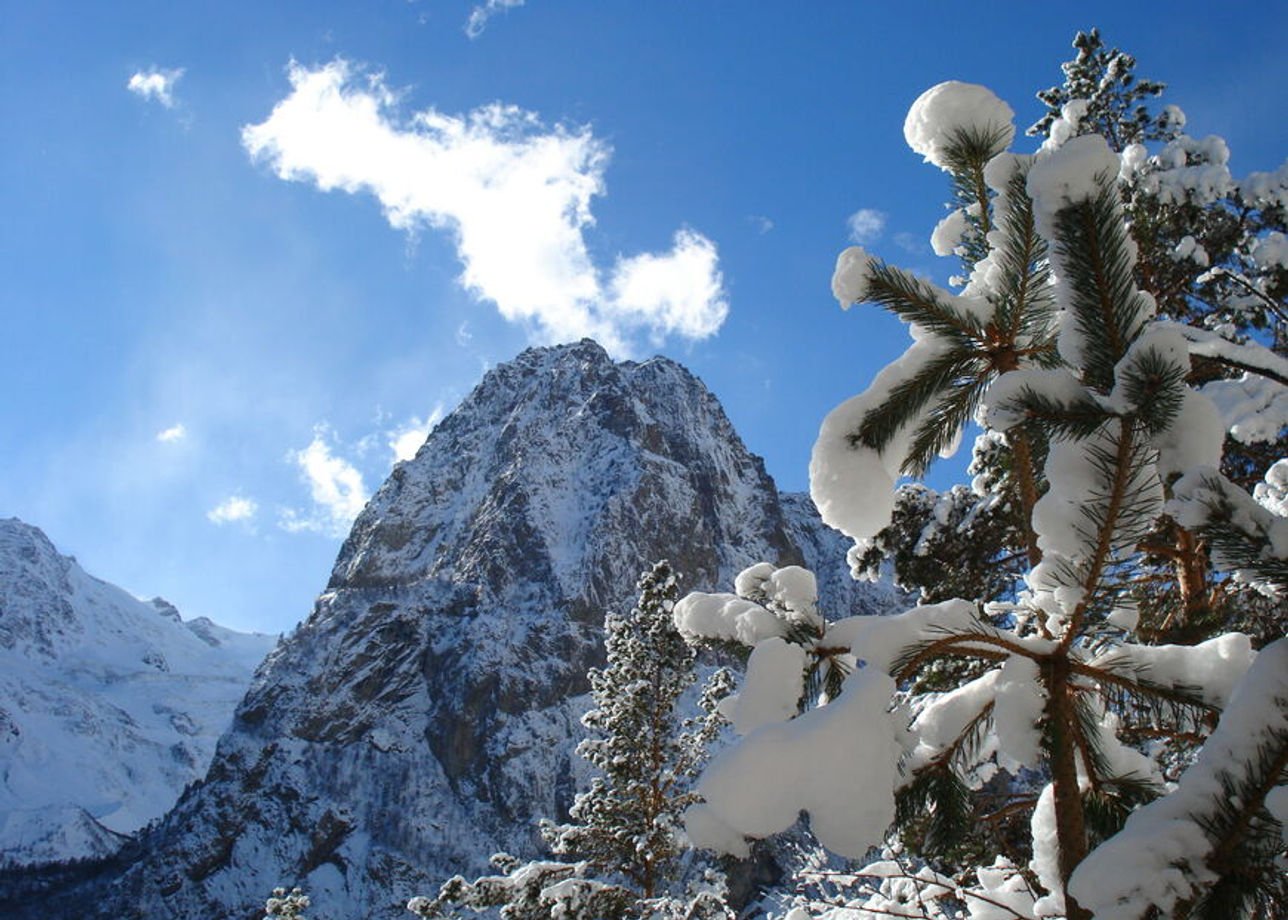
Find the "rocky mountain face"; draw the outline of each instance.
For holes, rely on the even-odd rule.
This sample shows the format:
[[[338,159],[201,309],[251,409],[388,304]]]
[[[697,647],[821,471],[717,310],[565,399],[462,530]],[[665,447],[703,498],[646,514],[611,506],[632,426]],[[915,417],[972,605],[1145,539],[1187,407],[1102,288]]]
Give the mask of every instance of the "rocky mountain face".
[[[275,643],[272,637],[234,633],[203,618],[184,622],[175,608],[159,598],[147,603],[85,573],[74,559],[60,555],[42,531],[16,519],[0,520],[0,860],[21,864],[103,856],[117,850],[126,836],[170,809],[186,785],[204,776],[219,738],[228,727],[256,667]]]
[[[562,814],[573,798],[581,763],[572,753],[587,700],[586,669],[602,661],[603,610],[630,606],[638,573],[659,558],[669,558],[690,589],[729,589],[737,570],[758,560],[817,568],[830,614],[879,611],[897,603],[889,590],[856,584],[845,574],[845,539],[821,525],[807,498],[780,496],[759,460],[745,449],[714,397],[685,369],[665,359],[615,364],[593,341],[530,351],[488,373],[472,394],[436,427],[414,459],[398,465],[355,523],[312,614],[268,657],[221,742],[209,773],[138,846],[139,859],[108,867],[66,896],[87,917],[258,918],[273,886],[300,884],[308,890],[318,917],[403,918],[409,895],[434,892],[446,876],[482,872],[492,851],[535,854],[534,818]]]

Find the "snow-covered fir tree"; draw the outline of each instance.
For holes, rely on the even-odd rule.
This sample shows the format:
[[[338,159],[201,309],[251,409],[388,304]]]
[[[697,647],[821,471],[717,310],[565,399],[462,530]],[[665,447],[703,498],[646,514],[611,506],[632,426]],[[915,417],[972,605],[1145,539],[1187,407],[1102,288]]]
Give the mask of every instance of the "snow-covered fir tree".
[[[303,912],[310,906],[310,899],[301,888],[297,887],[288,890],[282,886],[273,890],[272,895],[266,900],[263,920],[274,920],[278,918],[282,920],[307,920]]]
[[[697,798],[691,787],[724,720],[717,708],[732,686],[731,672],[721,667],[705,683],[698,704],[701,716],[680,722],[675,708],[696,680],[695,655],[674,625],[672,611],[679,592],[676,572],[663,560],[640,577],[638,604],[627,614],[608,613],[605,619],[606,665],[588,672],[594,705],[581,719],[589,735],[576,749],[596,770],[589,789],[577,795],[567,824],[542,821],[542,832],[553,853],[576,861],[542,860],[524,863],[504,853],[492,858],[500,874],[469,882],[459,876],[447,882],[436,899],[414,898],[408,908],[422,917],[443,917],[451,904],[475,910],[500,907],[502,917],[513,920],[553,916],[607,920],[614,917],[685,918],[724,918],[723,879],[715,872],[690,871],[694,878],[681,879],[681,857],[687,853],[680,837],[680,816]]]
[[[694,654],[673,624],[672,611],[678,596],[678,578],[668,563],[661,561],[639,579],[639,604],[626,616],[609,613],[605,623],[606,667],[588,672],[595,706],[581,720],[590,734],[576,749],[597,771],[588,790],[578,795],[570,811],[571,824],[543,826],[544,835],[554,853],[580,856],[602,872],[622,874],[641,898],[650,899],[668,887],[683,849],[677,837],[679,816],[696,798],[690,786],[722,721],[715,706],[729,691],[730,674],[719,670],[707,686],[699,706],[705,715],[682,731],[674,715],[678,701],[695,680]]]
[[[759,566],[739,577],[735,595],[691,594],[675,606],[676,624],[689,638],[740,642],[753,650],[733,715],[740,738],[705,770],[685,822],[693,839],[717,851],[746,853],[746,839],[785,830],[803,810],[822,845],[857,859],[909,828],[932,867],[885,859],[862,873],[876,881],[844,916],[1092,917],[1281,916],[1288,906],[1284,874],[1285,764],[1288,757],[1288,640],[1282,637],[1288,586],[1288,459],[1274,456],[1252,495],[1221,472],[1226,437],[1239,426],[1280,437],[1288,416],[1285,362],[1248,301],[1219,297],[1196,326],[1143,283],[1137,197],[1123,188],[1152,157],[1136,141],[1167,140],[1148,189],[1201,189],[1217,156],[1191,163],[1192,150],[1217,151],[1216,142],[1189,143],[1172,112],[1158,133],[1136,113],[1128,59],[1107,56],[1102,91],[1120,96],[1094,112],[1130,112],[1111,142],[1080,127],[1094,100],[1069,98],[1036,154],[1011,154],[1013,111],[984,87],[950,81],[931,88],[914,103],[904,127],[910,147],[950,175],[958,207],[935,231],[936,250],[963,254],[969,270],[956,294],[851,247],[839,256],[832,288],[842,306],[873,303],[909,322],[909,350],[824,421],[811,463],[811,493],[826,521],[855,539],[858,565],[896,513],[895,480],[923,473],[936,455],[952,450],[970,420],[981,423],[974,494],[931,504],[929,547],[945,547],[965,519],[998,511],[977,558],[1002,561],[1014,579],[966,571],[951,576],[959,593],[890,617],[850,617],[826,624],[816,615],[801,571]],[[1223,626],[1210,608],[1244,588],[1268,599],[1269,645]],[[1194,371],[1207,356],[1237,369],[1248,400],[1225,402]],[[961,864],[980,828],[1019,829],[1025,839]],[[1287,167],[1246,184],[1270,212],[1288,195]],[[827,690],[801,712],[811,666],[846,676],[839,694]],[[1190,626],[1186,644],[1156,645],[1168,623]],[[1248,253],[1276,245],[1273,231],[1251,225]],[[1277,284],[1272,273],[1242,279],[1262,298]],[[1142,578],[1170,578],[1171,588],[1140,593]],[[1168,763],[1176,742],[1189,747],[1182,764]],[[1209,291],[1197,276],[1183,299]]]

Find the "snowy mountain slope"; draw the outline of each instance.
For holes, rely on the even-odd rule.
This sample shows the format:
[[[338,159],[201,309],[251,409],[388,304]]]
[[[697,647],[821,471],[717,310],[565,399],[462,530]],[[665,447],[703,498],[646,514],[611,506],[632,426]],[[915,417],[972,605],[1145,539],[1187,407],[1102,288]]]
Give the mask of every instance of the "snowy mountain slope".
[[[237,634],[203,619],[183,622],[175,608],[160,599],[144,603],[118,588],[86,574],[73,559],[60,555],[41,531],[16,519],[0,520],[0,858],[22,863],[103,855],[116,849],[125,835],[167,812],[186,785],[202,776],[255,668],[275,642],[269,636]]]
[[[745,449],[715,399],[694,376],[669,360],[614,364],[598,344],[587,342],[529,351],[490,372],[470,396],[435,428],[415,458],[397,467],[357,520],[310,617],[270,655],[220,746],[205,782],[189,792],[141,845],[146,855],[121,873],[113,869],[69,895],[69,903],[98,905],[96,916],[250,917],[276,884],[303,884],[321,917],[402,917],[407,896],[432,890],[450,874],[478,872],[496,849],[533,854],[535,817],[558,814],[570,804],[588,667],[602,661],[601,625],[604,608],[631,604],[638,573],[657,558],[669,558],[691,588],[728,586],[739,569],[762,558],[781,564],[811,561],[795,541],[805,533],[810,554],[834,539],[802,501],[793,500],[790,520],[761,461]],[[889,593],[828,576],[828,609],[879,610],[890,603]]]

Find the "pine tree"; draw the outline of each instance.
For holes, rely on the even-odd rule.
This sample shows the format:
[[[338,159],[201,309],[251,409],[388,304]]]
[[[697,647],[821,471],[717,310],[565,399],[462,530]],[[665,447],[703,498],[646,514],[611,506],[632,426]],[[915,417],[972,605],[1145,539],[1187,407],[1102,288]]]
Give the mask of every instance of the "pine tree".
[[[1161,97],[1166,87],[1165,83],[1136,77],[1135,58],[1117,48],[1107,48],[1097,27],[1088,32],[1078,32],[1072,44],[1078,53],[1074,59],[1061,65],[1065,78],[1062,84],[1039,92],[1036,97],[1047,106],[1046,114],[1026,130],[1030,136],[1049,136],[1058,123],[1064,121],[1064,107],[1070,103],[1079,103],[1083,108],[1078,127],[1079,133],[1095,133],[1104,137],[1112,149],[1120,153],[1131,144],[1173,140],[1184,126],[1184,117],[1178,108],[1168,107],[1159,112],[1152,111],[1151,102]]]
[[[282,918],[282,920],[307,920],[302,912],[310,906],[310,900],[301,888],[297,887],[288,890],[282,886],[274,889],[271,897],[265,901],[265,920],[272,920],[272,918]]]
[[[565,825],[545,824],[542,832],[555,854],[576,854],[602,872],[625,875],[640,898],[651,899],[667,888],[682,850],[676,834],[681,813],[697,799],[689,787],[721,722],[714,705],[728,691],[729,673],[719,671],[700,702],[705,715],[682,733],[675,717],[676,705],[695,679],[694,654],[675,627],[671,615],[678,593],[678,579],[667,561],[658,563],[638,580],[639,602],[628,616],[609,614],[605,621],[606,667],[588,672],[595,706],[581,720],[591,735],[578,746],[578,753],[599,771],[588,790],[578,795],[570,812],[573,822]]]
[[[820,841],[845,855],[860,857],[892,824],[915,828],[926,854],[959,858],[978,827],[1028,817],[1027,868],[965,872],[965,905],[1004,901],[1014,916],[1092,916],[1076,898],[1117,897],[1134,909],[1202,911],[1203,903],[1284,906],[1275,860],[1282,859],[1282,804],[1273,815],[1266,804],[1284,776],[1288,689],[1269,687],[1246,635],[1223,632],[1198,645],[1157,648],[1145,644],[1137,579],[1152,571],[1158,533],[1168,527],[1200,549],[1172,577],[1202,576],[1169,601],[1189,614],[1189,596],[1242,581],[1275,600],[1276,637],[1283,635],[1288,531],[1282,500],[1250,496],[1219,472],[1225,429],[1213,402],[1193,388],[1191,351],[1203,354],[1212,340],[1158,317],[1158,300],[1143,289],[1133,228],[1118,180],[1124,161],[1102,137],[1073,130],[1088,107],[1067,102],[1038,155],[1009,154],[1011,109],[982,87],[949,82],[919,98],[904,127],[911,146],[950,175],[962,214],[952,222],[971,277],[957,295],[852,248],[839,257],[832,289],[842,304],[875,303],[911,323],[914,342],[906,353],[824,422],[811,466],[812,493],[825,520],[857,539],[860,559],[898,508],[889,495],[898,473],[919,474],[973,416],[1003,448],[979,490],[1014,513],[1007,545],[980,548],[981,560],[1022,552],[1021,578],[1010,591],[978,578],[955,579],[971,592],[886,618],[854,617],[826,625],[809,641],[790,633],[768,607],[725,595],[689,595],[676,606],[681,629],[713,638],[735,636],[753,649],[745,685],[776,694],[780,725],[750,733],[714,761],[698,785],[707,802],[689,821],[694,838],[717,849],[738,850],[742,835],[762,836],[807,810]],[[1076,894],[1070,884],[1084,858],[1102,844],[1145,861],[1166,851],[1165,838],[1124,829],[1133,814],[1177,813],[1186,825],[1186,852],[1160,860],[1165,890],[1106,867]],[[806,658],[846,661],[855,667],[839,695],[794,716],[801,681],[781,679]],[[1202,747],[1196,763],[1181,775],[1181,789],[1217,789],[1216,797],[1164,795],[1162,766],[1145,754],[1146,742],[1180,740]],[[1271,350],[1229,341],[1213,350],[1273,366]],[[1040,792],[1019,783],[989,785],[998,769],[1035,778]],[[1282,427],[1284,415],[1270,401],[1261,422]],[[1286,639],[1260,653],[1268,661],[1283,660]],[[1288,460],[1267,471],[1288,480]]]
[[[1097,29],[1075,36],[1076,57],[1062,65],[1064,82],[1038,93],[1048,112],[1027,131],[1057,144],[1081,134],[1101,134],[1129,165],[1118,174],[1124,214],[1138,252],[1133,273],[1138,288],[1154,298],[1160,315],[1185,323],[1195,345],[1187,382],[1204,387],[1220,402],[1269,400],[1279,384],[1288,384],[1288,260],[1270,256],[1283,233],[1288,190],[1288,167],[1235,180],[1226,166],[1229,151],[1218,138],[1195,139],[1184,135],[1185,115],[1174,105],[1159,105],[1166,88],[1163,82],[1137,77],[1133,56],[1106,45]],[[970,581],[1000,589],[1023,544],[1020,528],[1006,529],[1007,511],[1019,505],[1015,488],[986,486],[969,491],[959,487],[942,496],[916,485],[901,490],[892,523],[861,547],[854,564],[871,578],[889,561],[899,584],[921,592],[924,601],[953,595],[951,587]],[[1274,611],[1260,595],[1212,581],[1203,549],[1192,535],[1165,518],[1146,542],[1149,549],[1134,599],[1150,641],[1193,643],[1229,628],[1243,629],[1265,641],[1274,636]],[[1236,425],[1226,442],[1221,471],[1250,492],[1278,458],[1288,453],[1288,428]],[[986,248],[981,227],[957,221],[960,237],[937,235],[937,251],[962,257],[962,279],[969,278]],[[963,206],[962,189],[979,188],[983,165],[969,158],[951,165],[955,204]],[[1010,475],[1015,465],[1009,453],[989,445],[984,463],[977,459],[970,474]],[[972,214],[988,214],[990,194],[964,204]],[[937,578],[936,559],[950,563],[949,579]],[[1034,468],[1041,469],[1043,445],[1036,443]],[[978,589],[957,596],[987,596]],[[1154,156],[1140,145],[1155,142]]]
[[[577,796],[566,825],[543,820],[540,830],[554,854],[577,861],[541,860],[524,863],[508,854],[497,854],[492,861],[501,874],[468,881],[458,876],[444,884],[437,898],[415,898],[407,907],[422,917],[442,917],[452,904],[478,911],[498,907],[506,920],[535,920],[557,914],[570,920],[611,920],[618,917],[676,918],[724,918],[723,877],[703,872],[681,891],[680,816],[696,799],[691,786],[723,721],[716,707],[729,692],[732,679],[728,669],[715,670],[697,701],[701,715],[680,723],[675,708],[696,680],[695,656],[674,625],[671,614],[678,594],[678,578],[665,560],[640,577],[638,603],[628,615],[608,614],[605,619],[606,665],[588,672],[594,705],[581,719],[589,734],[576,749],[597,771],[589,789]]]

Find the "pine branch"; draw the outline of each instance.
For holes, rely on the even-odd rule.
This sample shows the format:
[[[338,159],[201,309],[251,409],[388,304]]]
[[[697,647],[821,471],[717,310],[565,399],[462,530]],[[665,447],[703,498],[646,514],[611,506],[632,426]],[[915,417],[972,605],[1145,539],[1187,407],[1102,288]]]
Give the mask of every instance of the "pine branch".
[[[1061,642],[1060,651],[1066,653],[1080,633],[1088,613],[1099,598],[1102,579],[1113,555],[1121,549],[1134,546],[1144,538],[1157,510],[1150,486],[1154,484],[1148,462],[1151,455],[1135,436],[1134,423],[1127,419],[1120,419],[1112,449],[1096,444],[1088,445],[1087,456],[1102,482],[1109,482],[1107,491],[1084,504],[1080,510],[1090,529],[1088,536],[1094,535],[1094,547],[1080,580],[1083,595],[1070,618],[1070,624]]]
[[[884,450],[901,429],[929,403],[945,390],[958,386],[964,380],[972,380],[975,367],[974,356],[964,348],[955,347],[929,361],[912,377],[896,385],[882,403],[865,414],[858,430],[851,439],[873,450]]]
[[[1009,132],[1000,124],[991,129],[959,128],[947,139],[944,151],[944,164],[952,177],[954,202],[965,217],[967,229],[962,235],[957,248],[961,256],[964,270],[969,273],[977,263],[988,255],[989,249],[988,235],[993,228],[991,209],[992,194],[984,178],[985,167],[990,160],[1005,149]]]
[[[926,631],[933,635],[938,633],[939,638],[929,638],[905,647],[891,662],[890,672],[896,681],[908,681],[925,662],[941,656],[956,656],[1001,661],[1012,655],[1016,655],[1038,661],[1043,657],[1025,646],[1009,639],[1000,631],[980,623],[978,629],[967,632],[955,633],[943,628],[931,628]]]
[[[1049,439],[1079,440],[1091,436],[1112,416],[1097,402],[1088,395],[1072,401],[1063,401],[1027,385],[998,407],[1005,411],[1025,416],[1022,424],[1036,427]]]
[[[963,772],[967,771],[978,758],[978,754],[988,733],[992,729],[995,704],[991,699],[963,728],[958,735],[935,759],[952,765]]]
[[[958,382],[932,406],[915,432],[902,468],[905,474],[918,477],[923,476],[935,458],[959,437],[965,425],[971,420],[987,389],[990,376],[985,373],[979,373],[972,378]]]
[[[1117,378],[1118,384],[1132,409],[1132,415],[1148,433],[1157,435],[1171,426],[1180,410],[1187,390],[1186,379],[1189,370],[1187,361],[1185,366],[1178,365],[1153,347],[1146,346],[1133,355],[1132,359],[1119,368]]]
[[[1288,592],[1288,554],[1284,553],[1275,535],[1282,526],[1282,520],[1255,502],[1253,498],[1218,475],[1210,473],[1198,477],[1197,483],[1188,483],[1183,479],[1176,487],[1178,496],[1173,502],[1184,514],[1184,525],[1206,542],[1214,564],[1237,573],[1240,578],[1265,583],[1282,592]]]
[[[1163,792],[1160,787],[1147,779],[1135,776],[1103,776],[1083,796],[1086,827],[1094,845],[1111,837],[1122,829],[1133,810],[1157,798]]]
[[[1075,746],[1082,756],[1085,775],[1094,790],[1103,778],[1111,774],[1110,763],[1101,741],[1097,714],[1083,693],[1071,682],[1068,686],[1073,718],[1065,727],[1072,737]],[[1069,661],[1071,674],[1073,661]]]
[[[962,345],[983,338],[983,329],[975,318],[960,312],[944,299],[944,294],[930,283],[903,270],[875,260],[871,266],[867,290],[868,301],[879,305],[908,322],[917,324],[928,331]]]
[[[1209,816],[1199,817],[1200,825],[1214,846],[1207,860],[1208,866],[1220,875],[1222,882],[1230,881],[1234,887],[1250,863],[1260,863],[1274,871],[1275,858],[1283,849],[1281,831],[1276,820],[1266,820],[1265,799],[1272,789],[1288,781],[1288,731],[1279,728],[1269,732],[1266,741],[1258,747],[1256,758],[1245,764],[1240,776],[1226,772],[1221,779],[1224,795],[1219,808]],[[1261,859],[1250,858],[1249,846],[1260,851]],[[1274,701],[1282,708],[1288,708],[1288,699],[1279,698]],[[1246,891],[1241,899],[1247,899]]]
[[[1006,207],[1000,216],[999,225],[1004,232],[995,257],[999,263],[1003,280],[996,317],[998,325],[1005,330],[1007,341],[1014,343],[1020,335],[1036,340],[1049,341],[1053,335],[1052,324],[1054,305],[1050,291],[1046,240],[1037,232],[1032,207],[1026,184],[1028,167],[1016,168],[1007,181]]]
[[[923,844],[929,852],[945,852],[959,845],[969,834],[973,826],[973,811],[971,807],[971,792],[946,759],[935,761],[914,775],[913,780],[895,793],[895,825],[903,828],[924,821]]]
[[[1094,199],[1070,205],[1056,214],[1055,251],[1077,331],[1083,340],[1081,369],[1085,382],[1107,393],[1114,387],[1114,368],[1140,333],[1147,312],[1142,296],[1135,287],[1132,245],[1120,212],[1118,193],[1112,177],[1102,176]]]
[[[1088,678],[1100,684],[1102,692],[1114,703],[1122,707],[1131,702],[1144,707],[1152,715],[1156,716],[1155,724],[1200,724],[1210,716],[1219,712],[1218,708],[1204,699],[1198,687],[1165,685],[1147,677],[1145,666],[1111,655],[1099,657],[1093,665],[1072,660],[1069,667],[1075,675]]]

